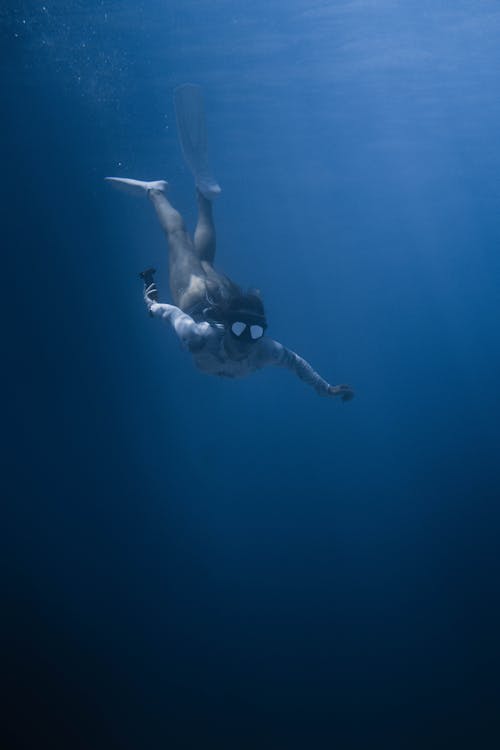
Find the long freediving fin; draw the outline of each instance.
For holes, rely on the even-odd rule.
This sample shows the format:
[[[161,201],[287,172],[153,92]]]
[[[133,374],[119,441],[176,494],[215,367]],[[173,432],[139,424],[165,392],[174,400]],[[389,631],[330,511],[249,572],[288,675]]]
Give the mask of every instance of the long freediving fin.
[[[185,84],[174,90],[174,102],[179,139],[183,155],[186,163],[194,177],[197,188],[208,200],[212,200],[222,191],[211,172],[208,161],[208,150],[206,120],[201,87],[193,84]]]

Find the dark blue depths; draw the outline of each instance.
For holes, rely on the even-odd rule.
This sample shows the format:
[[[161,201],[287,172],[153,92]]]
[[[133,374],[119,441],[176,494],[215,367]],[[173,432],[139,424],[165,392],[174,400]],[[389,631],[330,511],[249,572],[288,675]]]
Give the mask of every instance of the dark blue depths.
[[[499,49],[500,14],[493,4],[353,2],[154,2],[19,3],[2,12],[4,295],[9,322],[4,335],[8,427],[5,555],[10,745],[27,748],[57,739],[75,748],[236,747],[240,748],[493,747],[498,736],[499,411]],[[167,299],[166,249],[149,204],[108,191],[101,179],[107,174],[170,180],[172,199],[193,226],[193,190],[177,146],[171,94],[185,80],[200,82],[206,94],[212,159],[224,191],[216,206],[220,266],[243,284],[261,287],[270,320],[269,334],[305,356],[328,380],[353,384],[357,399],[345,405],[321,399],[286,372],[264,371],[243,382],[220,381],[197,373],[168,330],[146,316],[136,273],[150,262],[158,266],[160,290]]]

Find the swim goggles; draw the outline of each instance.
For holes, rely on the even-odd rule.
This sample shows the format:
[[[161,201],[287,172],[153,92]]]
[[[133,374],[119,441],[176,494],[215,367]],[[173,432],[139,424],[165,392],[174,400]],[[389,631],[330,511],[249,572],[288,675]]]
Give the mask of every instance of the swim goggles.
[[[239,339],[246,338],[255,341],[261,338],[264,334],[264,326],[257,324],[250,324],[239,321],[235,321],[231,323],[230,329],[233,335]]]

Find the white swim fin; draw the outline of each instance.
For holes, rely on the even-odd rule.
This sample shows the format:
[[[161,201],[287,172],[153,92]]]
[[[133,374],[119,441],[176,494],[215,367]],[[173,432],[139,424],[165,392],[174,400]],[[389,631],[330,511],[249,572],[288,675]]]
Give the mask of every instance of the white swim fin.
[[[185,161],[194,177],[197,188],[208,200],[212,200],[221,192],[221,188],[213,177],[208,164],[208,151],[206,122],[201,87],[193,84],[185,84],[174,90],[174,101],[179,140]]]
[[[110,177],[106,177],[105,180],[118,189],[131,194],[139,196],[146,195],[149,190],[153,189],[165,192],[168,186],[167,182],[163,180],[153,181],[143,181],[126,178]]]

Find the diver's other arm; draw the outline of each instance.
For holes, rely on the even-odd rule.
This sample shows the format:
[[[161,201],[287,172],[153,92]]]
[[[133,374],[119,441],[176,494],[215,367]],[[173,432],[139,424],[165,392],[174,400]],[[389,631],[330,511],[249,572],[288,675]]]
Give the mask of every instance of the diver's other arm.
[[[340,396],[344,402],[353,398],[354,394],[349,385],[340,385],[332,386],[317,373],[307,361],[294,352],[275,341],[269,343],[269,356],[266,363],[286,368],[292,371],[303,381],[314,388],[319,395],[324,396]]]

